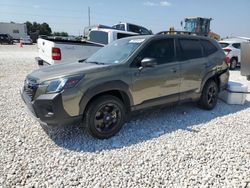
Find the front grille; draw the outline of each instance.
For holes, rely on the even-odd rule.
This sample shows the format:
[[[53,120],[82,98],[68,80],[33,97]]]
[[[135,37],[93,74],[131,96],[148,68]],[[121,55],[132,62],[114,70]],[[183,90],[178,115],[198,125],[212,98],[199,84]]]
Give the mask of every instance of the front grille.
[[[30,78],[26,78],[24,85],[24,92],[29,96],[31,101],[33,100],[36,93],[36,92],[38,85],[36,81],[36,80]]]

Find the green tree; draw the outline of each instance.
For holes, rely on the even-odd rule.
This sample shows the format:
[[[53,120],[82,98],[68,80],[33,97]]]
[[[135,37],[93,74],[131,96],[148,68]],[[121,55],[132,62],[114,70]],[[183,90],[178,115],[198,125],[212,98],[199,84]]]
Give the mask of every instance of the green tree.
[[[52,31],[48,24],[46,23],[42,23],[40,26],[40,30],[39,30],[41,35],[49,35],[53,32]]]
[[[53,36],[57,36],[68,37],[68,33],[66,32],[55,32],[54,31]]]
[[[38,31],[39,31],[39,34],[42,35],[51,35],[52,31],[50,27],[47,23],[42,23],[42,24],[35,22],[32,23],[28,21],[26,23],[28,34]]]

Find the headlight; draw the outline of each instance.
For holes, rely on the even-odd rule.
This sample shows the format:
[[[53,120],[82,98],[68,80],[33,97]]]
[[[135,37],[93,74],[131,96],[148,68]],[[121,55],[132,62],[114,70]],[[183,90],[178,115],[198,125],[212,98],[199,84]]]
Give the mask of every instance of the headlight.
[[[71,88],[75,86],[83,77],[82,74],[80,77],[79,75],[77,76],[68,77],[52,80],[46,81],[42,83],[41,82],[41,86],[46,87],[46,93],[56,93],[62,91],[64,89]]]

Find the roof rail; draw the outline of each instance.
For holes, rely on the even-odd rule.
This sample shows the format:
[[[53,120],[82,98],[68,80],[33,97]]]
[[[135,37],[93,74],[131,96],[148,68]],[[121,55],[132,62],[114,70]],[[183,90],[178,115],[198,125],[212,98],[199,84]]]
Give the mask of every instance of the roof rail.
[[[158,35],[162,35],[160,34],[167,35],[174,34],[189,35],[203,36],[207,36],[207,34],[198,33],[194,32],[182,31],[162,31],[155,34]]]

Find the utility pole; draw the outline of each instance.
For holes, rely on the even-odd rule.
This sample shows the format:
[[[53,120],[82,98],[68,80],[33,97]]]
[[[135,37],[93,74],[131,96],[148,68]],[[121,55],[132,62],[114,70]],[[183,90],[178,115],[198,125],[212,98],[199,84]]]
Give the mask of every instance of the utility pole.
[[[88,15],[89,25],[90,27],[90,7],[88,7]]]

